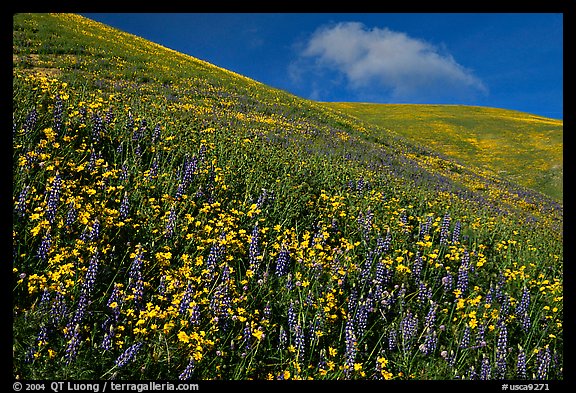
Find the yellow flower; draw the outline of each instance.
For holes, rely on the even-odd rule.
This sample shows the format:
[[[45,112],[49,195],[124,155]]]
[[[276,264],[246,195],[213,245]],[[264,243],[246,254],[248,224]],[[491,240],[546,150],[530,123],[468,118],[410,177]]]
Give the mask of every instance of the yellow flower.
[[[182,331],[180,331],[177,336],[178,336],[179,341],[186,343],[188,343],[190,339],[186,332]]]
[[[260,341],[264,338],[264,334],[262,330],[256,330],[251,334],[255,337]]]

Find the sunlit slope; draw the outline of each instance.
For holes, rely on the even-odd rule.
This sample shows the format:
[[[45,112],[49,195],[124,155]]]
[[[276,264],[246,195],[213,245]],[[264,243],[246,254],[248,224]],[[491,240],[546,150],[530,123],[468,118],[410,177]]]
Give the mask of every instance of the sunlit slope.
[[[410,105],[355,103],[325,103],[330,107],[345,111],[361,119],[391,130],[435,151],[456,159],[462,163],[486,168],[511,181],[547,194],[561,202],[563,198],[563,121],[510,110],[484,107],[447,105]]]

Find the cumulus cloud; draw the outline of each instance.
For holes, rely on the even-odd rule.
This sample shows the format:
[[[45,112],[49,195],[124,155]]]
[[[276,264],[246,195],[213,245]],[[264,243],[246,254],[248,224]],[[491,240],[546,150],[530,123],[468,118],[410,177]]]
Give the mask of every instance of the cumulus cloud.
[[[440,98],[461,98],[487,92],[486,86],[469,70],[457,63],[453,57],[428,42],[411,37],[404,33],[390,30],[386,28],[367,28],[360,22],[345,22],[318,28],[301,48],[299,61],[293,64],[290,71],[293,79],[302,81],[308,75],[312,75],[316,78],[324,72],[331,71],[345,76],[347,86],[358,93],[363,92],[373,95],[377,89],[391,99],[412,101]]]

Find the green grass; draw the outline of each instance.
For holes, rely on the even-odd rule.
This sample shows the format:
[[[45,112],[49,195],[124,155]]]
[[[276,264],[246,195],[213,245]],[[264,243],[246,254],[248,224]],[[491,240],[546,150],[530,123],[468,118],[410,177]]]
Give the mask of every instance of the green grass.
[[[397,133],[419,144],[455,159],[468,166],[476,166],[487,169],[508,180],[543,193],[561,202],[563,198],[563,121],[521,112],[495,108],[463,106],[457,105],[415,105],[352,103],[325,103],[331,108],[338,109],[383,128]]]
[[[78,16],[58,14],[23,14],[14,16],[13,126],[13,376],[20,379],[350,379],[563,378],[563,206],[544,195],[505,181],[488,171],[445,158],[394,133],[176,52]],[[525,354],[525,372],[516,366]]]

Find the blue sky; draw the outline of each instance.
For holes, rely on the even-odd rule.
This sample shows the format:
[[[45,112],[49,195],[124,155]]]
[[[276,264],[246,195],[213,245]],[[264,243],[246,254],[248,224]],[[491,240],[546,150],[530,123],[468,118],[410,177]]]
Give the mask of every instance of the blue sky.
[[[415,14],[304,13],[162,14],[82,14],[90,18],[241,74],[271,86],[285,90],[302,97],[323,101],[347,101],[393,103],[419,103],[476,105],[513,109],[554,118],[563,118],[563,15],[550,13],[462,14]]]

